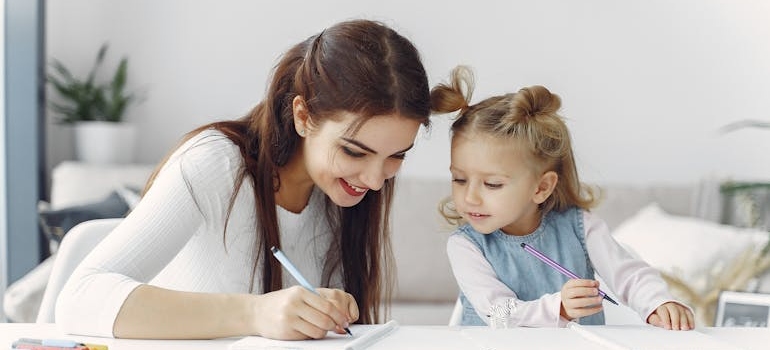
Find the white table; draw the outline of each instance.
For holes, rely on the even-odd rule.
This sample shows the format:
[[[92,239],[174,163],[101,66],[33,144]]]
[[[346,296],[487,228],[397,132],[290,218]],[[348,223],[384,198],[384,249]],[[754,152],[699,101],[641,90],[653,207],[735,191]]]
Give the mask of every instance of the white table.
[[[239,338],[232,338],[208,340],[144,340],[122,339],[105,338],[67,335],[58,330],[55,324],[51,323],[38,324],[36,323],[0,323],[0,349],[10,349],[12,342],[20,338],[34,338],[41,339],[45,338],[66,339],[74,340],[80,342],[107,345],[110,350],[141,350],[155,349],[162,350],[188,349],[192,350],[203,349],[227,349],[227,346]]]
[[[209,340],[141,340],[104,338],[66,335],[60,332],[54,324],[26,324],[0,323],[0,349],[10,348],[12,342],[19,338],[46,338],[69,339],[82,342],[108,345],[110,350],[135,350],[159,349],[163,350],[186,349],[223,349],[240,338],[229,338]],[[372,346],[370,350],[399,349],[480,349],[479,345],[467,336],[467,333],[492,332],[498,331],[483,327],[415,326],[405,326],[401,325],[396,332]],[[519,328],[503,330],[521,341],[517,344],[511,344],[511,348],[544,349],[597,349],[596,344],[576,344],[573,331],[562,328]],[[770,328],[703,328],[699,331],[741,348],[751,350],[770,349]]]

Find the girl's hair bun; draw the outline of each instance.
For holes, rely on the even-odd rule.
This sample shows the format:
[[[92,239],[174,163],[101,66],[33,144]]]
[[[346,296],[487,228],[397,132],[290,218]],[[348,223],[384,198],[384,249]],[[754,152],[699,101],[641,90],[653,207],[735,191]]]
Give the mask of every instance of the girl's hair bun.
[[[546,115],[555,114],[561,106],[561,101],[558,95],[553,94],[546,88],[540,85],[536,85],[520,89],[515,95],[512,102],[512,109],[514,118],[532,117],[536,117],[540,115]]]
[[[474,87],[474,77],[470,68],[462,65],[454,68],[450,74],[451,79],[449,84],[440,84],[434,87],[431,91],[431,108],[434,112],[443,113],[448,113],[458,111],[463,111],[468,109]]]

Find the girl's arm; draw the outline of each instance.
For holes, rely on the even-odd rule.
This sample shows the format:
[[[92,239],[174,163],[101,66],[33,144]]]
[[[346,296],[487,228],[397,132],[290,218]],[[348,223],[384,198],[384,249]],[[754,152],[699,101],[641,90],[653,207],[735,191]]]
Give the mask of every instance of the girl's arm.
[[[669,302],[677,303],[683,305],[692,312],[692,309],[678,301],[669,293],[667,284],[661,277],[658,271],[650,266],[645,262],[632,256],[611,236],[609,229],[605,222],[590,212],[583,211],[583,215],[587,250],[596,271],[603,279],[606,285],[604,287],[614,291],[620,302],[627,305],[637,312],[645,322],[662,305]]]
[[[486,315],[490,313],[493,306],[511,308],[511,322],[517,326],[542,327],[550,327],[565,326],[568,321],[560,316],[561,300],[560,293],[546,294],[536,300],[528,301],[523,301],[517,298],[516,294],[500,281],[489,263],[478,248],[465,237],[455,234],[450,237],[448,242],[447,251],[452,269],[460,289],[469,300],[482,320],[488,322]]]

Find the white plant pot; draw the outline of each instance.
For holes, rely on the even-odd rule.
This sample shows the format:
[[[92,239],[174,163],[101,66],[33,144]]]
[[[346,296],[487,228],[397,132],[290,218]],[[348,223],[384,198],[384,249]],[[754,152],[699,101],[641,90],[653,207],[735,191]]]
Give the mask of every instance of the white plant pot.
[[[135,137],[135,130],[134,126],[123,122],[118,123],[114,122],[92,121],[79,122],[74,125],[75,143],[76,156],[79,161],[97,164],[125,164],[132,163],[134,159]]]

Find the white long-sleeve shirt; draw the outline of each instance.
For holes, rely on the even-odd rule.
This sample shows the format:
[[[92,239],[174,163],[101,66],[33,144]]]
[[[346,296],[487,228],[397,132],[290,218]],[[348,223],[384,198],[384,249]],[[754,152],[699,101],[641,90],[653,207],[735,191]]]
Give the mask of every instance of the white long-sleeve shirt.
[[[447,251],[452,269],[461,291],[468,299],[482,320],[487,321],[486,315],[491,313],[492,307],[507,307],[514,304],[510,322],[519,326],[544,327],[564,327],[569,321],[560,316],[561,300],[560,291],[544,295],[537,300],[523,301],[517,298],[516,294],[498,279],[489,262],[475,244],[461,235],[452,235],[447,242]],[[610,290],[616,294],[620,303],[627,305],[635,311],[645,320],[659,306],[667,302],[677,302],[668,290],[668,286],[657,271],[644,262],[633,257],[613,239],[605,222],[588,211],[583,211],[586,248],[591,261],[597,273],[606,282],[599,288],[605,291]]]
[[[243,163],[238,147],[217,130],[206,130],[195,136],[175,151],[135,209],[88,255],[74,272],[59,295],[56,306],[56,322],[68,333],[111,337],[116,316],[127,297],[141,283],[174,290],[219,293],[248,293],[256,242],[255,200],[250,179],[245,179],[235,200],[225,234],[224,225],[237,173]],[[330,235],[322,215],[323,193],[315,188],[307,206],[299,215],[276,206],[283,251],[313,285],[320,285],[325,256],[330,243]],[[253,292],[262,292],[260,265],[255,276]],[[338,288],[342,285],[340,276],[334,275],[331,285]],[[284,287],[294,283],[293,278],[284,274]]]

